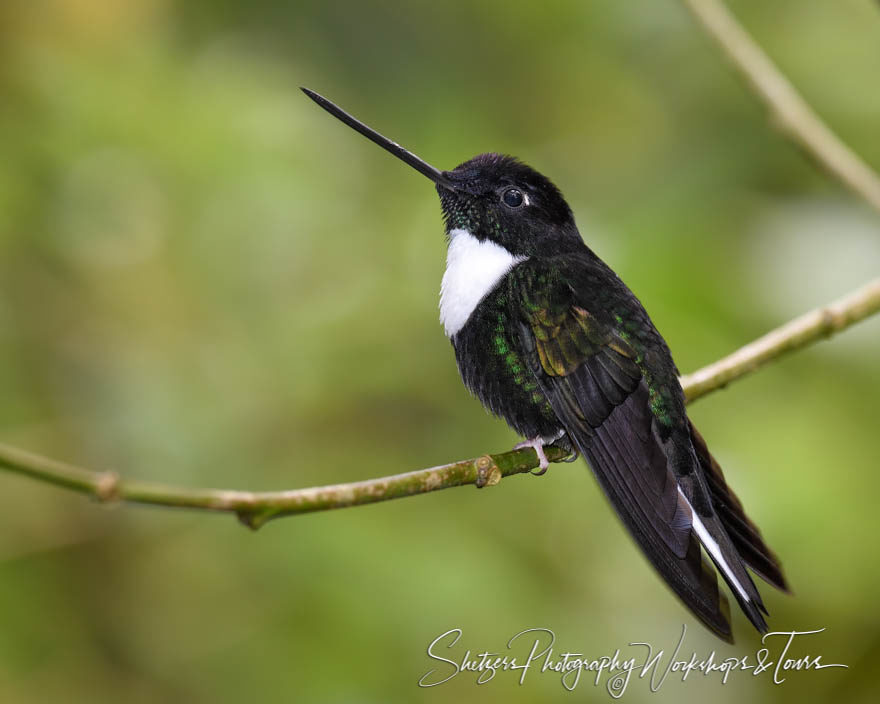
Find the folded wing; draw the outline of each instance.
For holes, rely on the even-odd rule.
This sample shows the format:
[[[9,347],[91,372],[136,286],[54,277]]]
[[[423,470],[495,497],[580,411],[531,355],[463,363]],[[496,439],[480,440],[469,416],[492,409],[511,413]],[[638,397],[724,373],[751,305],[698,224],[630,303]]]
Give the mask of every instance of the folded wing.
[[[652,407],[655,401],[643,372],[643,360],[621,331],[591,314],[563,279],[554,286],[529,287],[520,331],[523,351],[541,389],[571,439],[585,457],[617,513],[650,562],[693,614],[720,637],[732,640],[728,604],[718,587],[715,570],[701,552],[701,543],[728,582],[741,606],[759,630],[766,630],[760,596],[745,569],[743,559],[774,586],[785,587],[775,556],[767,549],[754,525],[748,520],[697,432],[691,428],[693,447],[688,436],[689,425],[686,418],[678,435],[661,428]],[[711,500],[694,501],[694,491],[711,496]],[[716,500],[721,508],[718,516],[711,509]],[[705,514],[697,514],[694,504]]]

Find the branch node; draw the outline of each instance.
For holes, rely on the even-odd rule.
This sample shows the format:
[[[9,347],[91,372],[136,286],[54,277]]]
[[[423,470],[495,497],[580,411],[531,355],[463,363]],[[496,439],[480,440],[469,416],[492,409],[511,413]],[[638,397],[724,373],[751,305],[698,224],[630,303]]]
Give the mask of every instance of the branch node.
[[[829,307],[821,309],[821,313],[823,332],[825,337],[829,337],[837,330],[844,326],[844,317],[838,312]]]
[[[477,488],[482,488],[496,485],[501,481],[502,475],[501,471],[490,455],[485,455],[478,458],[475,462],[475,466],[477,473],[475,484]]]
[[[247,510],[236,511],[236,516],[239,522],[253,531],[256,531],[263,526],[266,522],[272,518],[274,514],[271,512],[259,512]]]
[[[106,471],[100,473],[95,484],[95,495],[99,502],[105,503],[121,499],[119,490],[120,476],[115,471]]]

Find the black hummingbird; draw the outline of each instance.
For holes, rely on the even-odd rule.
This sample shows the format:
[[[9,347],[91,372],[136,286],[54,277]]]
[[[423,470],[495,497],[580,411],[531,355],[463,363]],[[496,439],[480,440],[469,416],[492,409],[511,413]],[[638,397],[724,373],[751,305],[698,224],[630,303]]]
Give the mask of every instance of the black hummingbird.
[[[305,87],[303,91],[322,108],[434,181],[440,198],[448,242],[447,263],[441,286],[440,315],[465,385],[489,411],[503,419],[527,440],[516,447],[534,447],[543,473],[549,466],[542,447],[553,442],[586,458],[604,492],[646,557],[693,614],[718,636],[732,642],[728,599],[719,590],[715,571],[701,553],[701,547],[723,577],[747,617],[760,632],[766,632],[766,609],[746,566],[772,585],[787,592],[780,564],[726,482],[720,468],[687,415],[677,369],[667,346],[638,299],[610,268],[583,243],[570,208],[552,181],[513,157],[490,153],[478,155],[448,172],[437,169]]]

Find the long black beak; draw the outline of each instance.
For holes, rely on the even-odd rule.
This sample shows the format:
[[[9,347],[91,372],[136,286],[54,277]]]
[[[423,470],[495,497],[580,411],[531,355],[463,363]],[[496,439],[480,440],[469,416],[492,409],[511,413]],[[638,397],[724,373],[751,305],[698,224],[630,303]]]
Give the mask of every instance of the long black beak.
[[[395,142],[385,137],[340,108],[335,104],[312,90],[303,87],[301,90],[318,105],[341,121],[406,163],[439,185],[450,190],[454,190],[454,186],[445,174]]]

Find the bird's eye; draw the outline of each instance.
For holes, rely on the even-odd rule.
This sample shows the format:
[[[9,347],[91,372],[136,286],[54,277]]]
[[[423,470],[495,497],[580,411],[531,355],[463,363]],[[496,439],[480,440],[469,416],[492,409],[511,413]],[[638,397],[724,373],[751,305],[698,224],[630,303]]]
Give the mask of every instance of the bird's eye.
[[[505,205],[512,208],[517,208],[523,205],[525,199],[523,194],[519,189],[513,188],[507,188],[502,195],[502,200]]]

